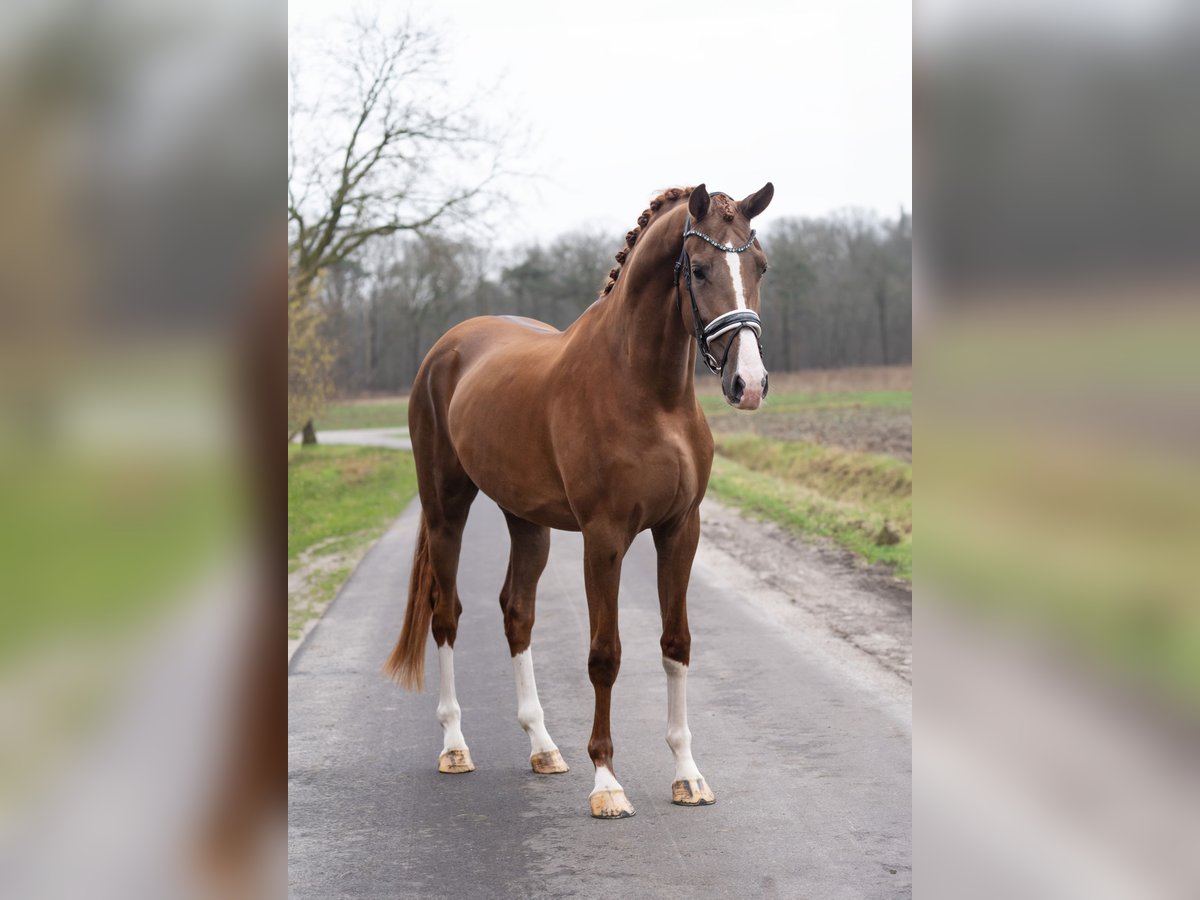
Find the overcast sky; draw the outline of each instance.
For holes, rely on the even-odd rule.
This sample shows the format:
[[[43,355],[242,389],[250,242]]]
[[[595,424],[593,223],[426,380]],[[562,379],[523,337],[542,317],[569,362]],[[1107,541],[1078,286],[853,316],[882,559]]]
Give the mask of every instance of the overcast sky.
[[[888,216],[912,207],[911,148],[911,5],[897,0],[805,0],[687,0],[598,4],[520,0],[443,0],[433,4],[413,4],[414,14],[445,35],[451,65],[447,72],[456,93],[501,86],[487,105],[492,116],[518,119],[530,134],[520,165],[540,177],[510,183],[515,209],[506,229],[512,241],[550,237],[572,228],[594,226],[613,231],[616,239],[631,226],[651,195],[664,187],[702,182],[740,198],[773,180],[776,199],[761,223],[783,215],[820,215],[845,206],[866,207]],[[320,35],[324,22],[352,7],[344,1],[289,0],[292,34]]]

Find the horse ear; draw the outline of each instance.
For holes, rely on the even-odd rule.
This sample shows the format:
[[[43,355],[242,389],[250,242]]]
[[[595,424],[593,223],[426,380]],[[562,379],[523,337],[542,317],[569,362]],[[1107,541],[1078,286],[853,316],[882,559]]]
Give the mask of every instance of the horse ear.
[[[689,199],[689,212],[694,222],[698,222],[702,220],[709,209],[710,201],[710,197],[706,189],[706,184],[700,184],[693,189]]]
[[[748,196],[740,202],[739,207],[747,219],[752,219],[764,211],[770,203],[773,197],[774,188],[772,182],[767,182],[762,189]]]

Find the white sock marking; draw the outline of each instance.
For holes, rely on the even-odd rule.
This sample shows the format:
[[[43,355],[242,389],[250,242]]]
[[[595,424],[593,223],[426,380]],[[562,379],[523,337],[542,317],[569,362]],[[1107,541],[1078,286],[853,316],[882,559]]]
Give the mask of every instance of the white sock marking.
[[[437,709],[438,720],[442,724],[444,732],[444,741],[443,752],[456,749],[468,749],[461,728],[461,709],[456,698],[452,647],[447,644],[438,648],[440,679],[439,701]]]
[[[558,749],[544,726],[544,713],[538,697],[534,673],[531,647],[512,658],[518,703],[518,721],[530,738],[531,746],[531,755]]]
[[[623,791],[623,789],[616,779],[612,772],[605,766],[597,766],[595,774],[595,783],[594,788],[589,796],[593,795],[602,791]]]
[[[663,667],[667,674],[668,690],[668,718],[667,741],[675,757],[676,769],[675,780],[698,780],[701,775],[692,757],[691,744],[691,734],[687,720],[686,687],[688,666],[663,656]]]

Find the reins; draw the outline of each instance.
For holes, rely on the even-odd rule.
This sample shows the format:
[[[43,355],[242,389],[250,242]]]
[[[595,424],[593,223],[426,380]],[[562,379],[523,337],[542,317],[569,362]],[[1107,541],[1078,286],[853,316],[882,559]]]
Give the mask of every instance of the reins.
[[[719,315],[704,326],[693,290],[690,257],[687,251],[686,242],[688,237],[695,236],[724,252],[743,253],[753,245],[756,233],[752,228],[748,241],[739,247],[722,243],[703,233],[692,228],[692,220],[689,212],[685,220],[681,253],[674,267],[674,283],[676,290],[678,312],[682,310],[682,296],[679,284],[680,272],[684,272],[692,310],[694,334],[702,358],[712,373],[719,376],[723,373],[734,338],[742,329],[750,329],[755,335],[762,356],[761,334],[761,320],[755,311],[748,309],[735,309]],[[710,349],[710,342],[730,332],[735,334],[728,339],[719,364]]]

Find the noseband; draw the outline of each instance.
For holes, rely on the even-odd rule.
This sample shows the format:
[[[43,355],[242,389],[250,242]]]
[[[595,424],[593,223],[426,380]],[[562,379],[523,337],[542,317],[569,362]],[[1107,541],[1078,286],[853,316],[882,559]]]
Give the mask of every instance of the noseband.
[[[761,331],[761,321],[757,313],[749,309],[735,309],[720,315],[704,326],[693,290],[690,261],[686,246],[687,237],[696,236],[724,252],[743,253],[751,247],[755,239],[755,232],[752,228],[748,241],[739,247],[723,244],[703,233],[693,229],[691,215],[687,215],[683,234],[683,245],[680,256],[674,267],[674,280],[677,296],[677,307],[681,310],[681,292],[679,286],[679,273],[684,272],[692,310],[695,337],[702,359],[713,374],[722,375],[735,336],[743,329],[753,330],[762,356]],[[719,363],[710,349],[710,342],[732,331]]]

